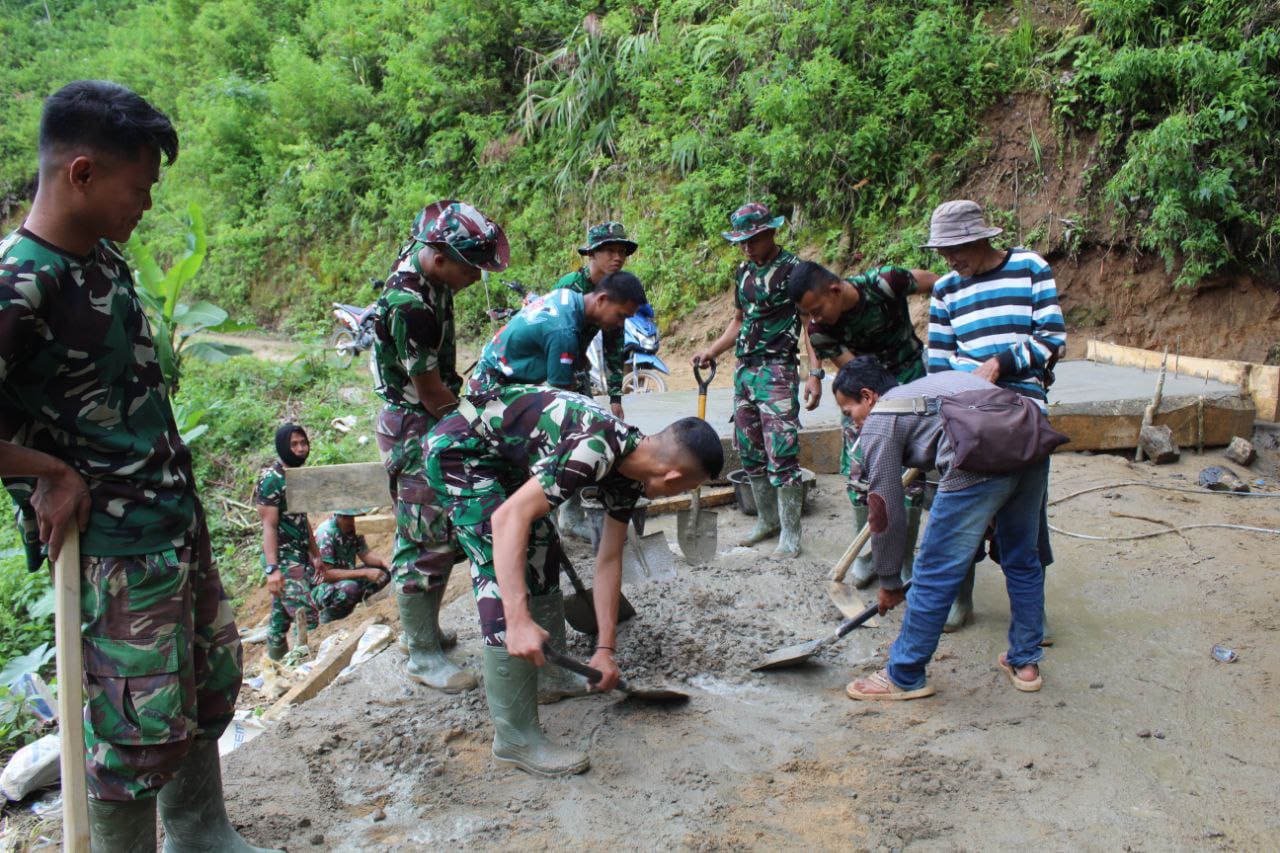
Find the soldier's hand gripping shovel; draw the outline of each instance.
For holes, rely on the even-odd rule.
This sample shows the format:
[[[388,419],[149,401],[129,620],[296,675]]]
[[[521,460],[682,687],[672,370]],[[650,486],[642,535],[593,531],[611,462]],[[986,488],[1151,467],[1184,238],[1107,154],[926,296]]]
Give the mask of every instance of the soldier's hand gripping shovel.
[[[822,649],[837,642],[854,629],[864,624],[878,612],[878,602],[874,602],[852,618],[847,619],[831,634],[825,637],[782,648],[771,653],[760,663],[753,667],[751,671],[760,671],[792,667],[805,662]],[[908,582],[903,588],[904,593],[912,585]]]
[[[690,509],[679,511],[677,519],[678,542],[684,556],[692,563],[701,564],[713,561],[718,551],[718,528],[717,513],[701,509],[700,497],[701,485],[693,490]],[[708,388],[716,373],[716,363],[711,360],[709,375],[704,379],[699,366],[695,365],[693,371],[698,387],[698,417],[705,420]]]
[[[828,585],[828,596],[844,616],[851,619],[859,616],[863,610],[863,603],[857,592],[850,586],[842,582],[850,566],[870,538],[871,531],[868,523],[862,529],[834,566]],[[920,469],[910,468],[903,474],[902,483],[904,488],[917,478],[921,473]]]
[[[657,704],[682,704],[689,700],[688,694],[668,688],[656,688],[650,689],[633,687],[621,678],[615,689],[624,693],[628,699]],[[542,650],[548,661],[585,677],[593,685],[601,680],[602,674],[597,670],[563,654],[544,642]]]
[[[567,623],[582,634],[597,635],[599,630],[595,612],[592,588],[584,586],[567,555],[562,554],[562,566],[574,589],[574,593],[564,598],[565,616]],[[633,618],[636,611],[620,592],[617,619],[619,624]]]

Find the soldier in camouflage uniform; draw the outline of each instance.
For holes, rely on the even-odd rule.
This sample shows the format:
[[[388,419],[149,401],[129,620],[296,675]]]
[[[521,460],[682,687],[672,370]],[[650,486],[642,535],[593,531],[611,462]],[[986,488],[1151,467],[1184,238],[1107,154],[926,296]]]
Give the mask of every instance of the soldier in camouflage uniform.
[[[801,332],[797,311],[787,292],[787,279],[798,259],[775,242],[775,231],[785,222],[782,216],[774,217],[764,204],[748,203],[731,215],[731,231],[721,233],[726,240],[740,246],[748,259],[737,268],[734,295],[735,315],[719,338],[692,358],[694,365],[705,367],[731,346],[735,346],[737,361],[734,377],[734,440],[750,483],[758,512],[755,528],[738,544],[749,547],[779,534],[775,556],[791,558],[800,554],[800,519],[802,495],[799,455],[798,346]]]
[[[232,610],[212,560],[206,521],[194,487],[190,453],[179,437],[147,318],[120,249],[148,208],[163,154],[172,163],[179,142],[167,118],[126,88],[101,81],[75,81],[46,100],[40,128],[40,172],[37,195],[23,225],[0,243],[0,477],[27,478],[29,500],[51,560],[56,558],[69,524],[80,527],[82,646],[87,705],[85,727],[92,850],[155,851],[157,800],[169,850],[253,850],[230,825],[223,802],[217,740],[230,721],[241,682],[241,650]]]
[[[564,602],[558,586],[562,552],[557,533],[546,514],[585,486],[597,485],[606,513],[594,575],[594,598],[599,631],[591,665],[605,675],[596,688],[608,690],[617,682],[618,670],[614,660],[623,543],[633,508],[642,495],[651,498],[683,492],[718,474],[724,459],[717,433],[704,421],[687,417],[655,436],[645,437],[580,394],[509,384],[463,401],[458,410],[437,424],[427,442],[427,476],[472,564],[472,579],[484,640],[485,688],[495,728],[493,752],[497,759],[538,775],[555,776],[581,772],[589,766],[587,754],[548,742],[538,723],[537,695],[543,643],[564,648]]]
[[[353,611],[356,605],[374,595],[388,584],[391,576],[388,564],[382,557],[371,551],[364,537],[356,532],[354,519],[367,510],[348,509],[337,511],[314,531],[322,563],[321,580],[314,593],[314,598],[320,609],[320,622],[324,624],[345,617]]]
[[[407,674],[415,681],[449,693],[472,689],[479,683],[473,674],[455,666],[442,652],[449,638],[441,633],[438,621],[439,609],[456,553],[448,523],[425,481],[421,439],[436,422],[456,406],[462,381],[457,372],[452,296],[480,279],[482,270],[501,271],[509,259],[509,244],[501,229],[470,205],[446,199],[424,208],[415,221],[409,241],[401,249],[375,309],[373,361],[377,395],[384,401],[375,432],[389,478],[397,516],[397,530],[392,565],[403,632],[409,652]]]
[[[268,625],[267,650],[271,660],[280,660],[288,650],[287,633],[296,618],[304,618],[308,629],[318,627],[318,607],[313,598],[321,567],[320,555],[306,513],[289,513],[286,492],[285,467],[298,467],[305,463],[310,447],[306,432],[296,424],[286,423],[276,431],[275,446],[279,458],[261,471],[255,486],[253,500],[263,524],[263,537],[261,563],[272,598],[272,605]]]
[[[790,296],[802,315],[809,318],[807,328],[811,351],[809,376],[804,395],[806,410],[814,410],[822,397],[822,359],[829,359],[838,369],[857,355],[873,355],[902,385],[924,376],[923,346],[913,327],[906,297],[919,293],[928,294],[939,276],[926,270],[886,266],[843,279],[813,261],[797,263],[788,282]],[[848,493],[854,509],[854,527],[860,531],[867,519],[866,485],[862,478],[862,454],[857,442],[857,431],[849,417],[841,416],[844,441],[840,470],[848,477]],[[914,552],[923,501],[923,481],[917,480],[906,490],[908,539],[901,570],[904,582],[911,579],[914,562]],[[876,575],[869,548],[853,562],[854,586],[865,589]]]

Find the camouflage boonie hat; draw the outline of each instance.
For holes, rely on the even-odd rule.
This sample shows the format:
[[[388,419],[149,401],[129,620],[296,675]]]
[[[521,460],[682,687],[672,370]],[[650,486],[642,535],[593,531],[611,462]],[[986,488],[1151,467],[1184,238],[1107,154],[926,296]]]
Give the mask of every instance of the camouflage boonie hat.
[[[442,248],[450,258],[474,267],[493,272],[503,271],[509,263],[509,243],[502,229],[469,204],[451,200],[442,200],[426,207],[415,219],[413,237],[416,241]]]
[[[764,231],[776,229],[782,226],[786,219],[782,216],[773,216],[766,205],[759,203],[748,203],[738,208],[730,217],[731,231],[721,232],[723,238],[733,243],[743,242]]]
[[[357,517],[366,515],[371,512],[373,508],[349,508],[343,509],[334,510],[332,514],[335,516],[340,516]]]
[[[623,245],[628,256],[635,252],[639,244],[628,238],[622,223],[615,221],[607,221],[590,227],[587,232],[585,244],[577,250],[580,255],[588,255],[606,244],[615,243]]]

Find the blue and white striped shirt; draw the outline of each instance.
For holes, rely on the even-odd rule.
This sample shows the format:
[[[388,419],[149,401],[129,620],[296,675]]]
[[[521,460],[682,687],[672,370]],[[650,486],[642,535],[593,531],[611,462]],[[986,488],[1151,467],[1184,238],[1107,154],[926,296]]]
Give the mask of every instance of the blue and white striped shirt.
[[[973,371],[992,356],[1001,363],[998,384],[1037,401],[1043,407],[1046,401],[1045,376],[1049,359],[1065,345],[1066,332],[1052,271],[1047,262],[1037,254],[1021,247],[1008,250],[1003,263],[992,271],[964,279],[954,271],[936,281],[931,297],[926,364],[928,374],[949,370]]]

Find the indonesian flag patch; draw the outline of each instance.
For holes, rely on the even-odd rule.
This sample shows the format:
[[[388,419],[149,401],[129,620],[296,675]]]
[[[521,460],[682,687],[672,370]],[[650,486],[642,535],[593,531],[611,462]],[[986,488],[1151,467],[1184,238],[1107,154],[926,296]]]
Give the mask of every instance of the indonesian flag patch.
[[[561,364],[568,365],[572,365],[574,358],[570,353],[565,352],[561,354],[559,359]]]

